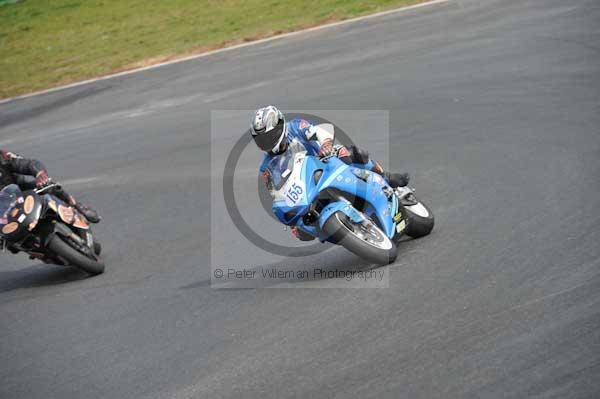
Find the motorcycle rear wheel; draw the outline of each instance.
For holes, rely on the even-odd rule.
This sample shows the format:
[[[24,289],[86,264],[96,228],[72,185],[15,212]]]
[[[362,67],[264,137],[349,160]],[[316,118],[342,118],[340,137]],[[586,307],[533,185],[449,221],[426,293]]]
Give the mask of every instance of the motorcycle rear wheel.
[[[423,202],[417,202],[417,204],[409,206],[404,206],[406,217],[408,220],[407,226],[404,232],[407,235],[413,238],[419,238],[430,234],[434,226],[434,217],[432,212]]]

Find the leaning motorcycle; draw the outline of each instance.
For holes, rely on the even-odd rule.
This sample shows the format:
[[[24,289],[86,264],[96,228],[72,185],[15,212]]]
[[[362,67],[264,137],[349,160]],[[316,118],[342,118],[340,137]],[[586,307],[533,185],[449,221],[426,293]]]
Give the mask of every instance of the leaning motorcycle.
[[[28,253],[32,259],[38,259],[46,263],[68,266],[73,266],[93,275],[101,274],[104,270],[105,266],[100,257],[101,245],[95,241],[90,225],[84,216],[73,207],[52,194],[53,189],[60,188],[58,184],[52,182],[44,187],[38,189],[23,192],[17,185],[9,185],[0,191],[0,241],[3,246],[15,253],[21,251]]]
[[[404,234],[416,239],[430,233],[434,225],[434,217],[430,209],[415,197],[413,188],[407,187],[392,188],[382,176],[376,173],[362,169],[357,165],[347,165],[334,155],[321,158],[309,155],[303,144],[294,139],[285,153],[272,158],[267,166],[271,177],[268,190],[273,198],[272,210],[275,216],[284,224],[294,226],[324,242],[329,242],[340,245],[364,259],[377,264],[389,264],[397,258],[397,243]]]

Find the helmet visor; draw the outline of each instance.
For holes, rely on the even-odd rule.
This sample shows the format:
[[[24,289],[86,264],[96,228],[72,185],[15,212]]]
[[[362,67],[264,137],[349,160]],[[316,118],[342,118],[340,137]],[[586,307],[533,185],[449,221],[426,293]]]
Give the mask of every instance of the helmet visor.
[[[256,143],[259,148],[264,151],[269,151],[273,150],[275,146],[279,144],[284,131],[284,127],[285,123],[284,120],[280,120],[276,126],[272,129],[266,132],[258,131],[254,132],[253,136]]]

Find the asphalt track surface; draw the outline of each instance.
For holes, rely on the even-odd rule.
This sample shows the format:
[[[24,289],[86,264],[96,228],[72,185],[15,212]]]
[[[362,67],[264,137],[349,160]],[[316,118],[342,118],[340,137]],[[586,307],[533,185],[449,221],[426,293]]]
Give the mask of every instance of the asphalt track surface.
[[[22,256],[0,255],[0,398],[284,398],[288,397],[491,398],[600,398],[600,137],[600,3],[593,1],[484,1],[456,1],[309,33],[63,91],[0,105],[0,145],[44,159],[53,175],[67,183],[72,192],[95,205],[105,218],[96,230],[106,249],[106,274],[90,279],[71,269],[34,264]],[[266,289],[216,290],[210,287],[210,246],[218,244],[211,237],[211,174],[211,146],[230,147],[240,132],[211,140],[210,110],[247,109],[272,102],[287,110],[308,109],[389,110],[391,168],[410,171],[421,197],[435,209],[437,225],[432,236],[403,243],[387,289]],[[342,248],[329,250],[324,257],[331,268],[357,260]],[[240,164],[241,184],[253,185],[257,156]],[[368,130],[345,126],[348,133],[369,144]],[[265,222],[266,234],[281,228]],[[253,261],[245,252],[238,258]]]

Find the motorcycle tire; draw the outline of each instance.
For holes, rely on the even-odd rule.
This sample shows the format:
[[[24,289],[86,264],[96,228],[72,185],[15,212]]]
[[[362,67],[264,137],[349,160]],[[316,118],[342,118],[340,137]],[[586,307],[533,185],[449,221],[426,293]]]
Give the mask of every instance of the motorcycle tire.
[[[331,241],[340,245],[362,258],[378,265],[385,265],[393,262],[397,256],[397,245],[391,240],[374,224],[372,225],[375,230],[371,231],[380,237],[380,245],[370,243],[362,238],[354,231],[354,227],[359,225],[350,220],[344,213],[338,211],[329,217],[323,228],[326,235]]]
[[[48,248],[58,256],[66,261],[70,265],[78,268],[92,275],[97,275],[103,273],[105,269],[105,265],[101,261],[93,259],[83,254],[63,240],[59,235],[55,235],[48,244]]]
[[[431,210],[422,202],[418,202],[416,205],[408,206],[404,206],[407,222],[407,226],[403,233],[413,238],[419,238],[430,234],[434,226],[434,216]]]

